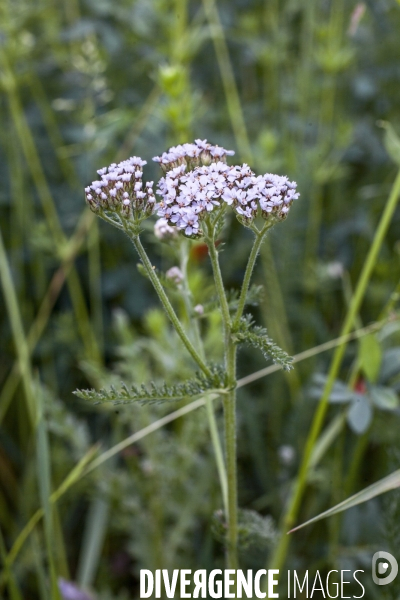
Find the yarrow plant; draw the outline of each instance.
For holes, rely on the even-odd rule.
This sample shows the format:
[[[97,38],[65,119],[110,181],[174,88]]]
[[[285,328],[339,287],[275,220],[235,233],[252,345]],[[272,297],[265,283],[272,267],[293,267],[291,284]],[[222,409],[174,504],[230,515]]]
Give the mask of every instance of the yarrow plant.
[[[235,153],[209,143],[205,139],[173,147],[153,160],[159,163],[163,174],[156,187],[158,203],[153,191],[153,182],[143,182],[143,166],[147,163],[140,158],[135,157],[99,170],[100,178],[85,189],[87,204],[97,215],[126,233],[132,241],[140,257],[142,265],[176,331],[199,370],[191,380],[169,386],[165,384],[129,388],[121,383],[121,389],[76,391],[80,397],[101,402],[156,402],[205,397],[211,437],[214,449],[221,488],[225,519],[227,562],[228,568],[237,569],[238,523],[236,450],[236,358],[238,345],[247,344],[262,351],[264,356],[288,370],[291,366],[291,358],[271,340],[265,329],[254,324],[252,316],[244,314],[245,306],[252,301],[250,283],[257,256],[266,233],[272,226],[286,218],[293,202],[299,195],[296,190],[296,183],[289,181],[287,177],[273,174],[256,175],[247,164],[229,166],[226,159]],[[204,316],[204,307],[200,305],[193,306],[187,279],[188,246],[191,240],[202,238],[207,245],[222,319],[224,339],[224,358],[220,365],[209,364],[205,355],[197,319]],[[254,241],[248,260],[240,292],[235,298],[225,290],[219,263],[217,241],[229,211],[235,214],[240,223],[254,232]],[[140,240],[142,222],[153,215],[159,216],[154,228],[155,237],[162,242],[172,244],[179,255],[180,266],[173,266],[164,274],[157,274]],[[190,327],[184,328],[165,291],[172,283],[183,296],[190,320]],[[221,445],[212,402],[218,397],[222,399],[224,411],[224,452]]]

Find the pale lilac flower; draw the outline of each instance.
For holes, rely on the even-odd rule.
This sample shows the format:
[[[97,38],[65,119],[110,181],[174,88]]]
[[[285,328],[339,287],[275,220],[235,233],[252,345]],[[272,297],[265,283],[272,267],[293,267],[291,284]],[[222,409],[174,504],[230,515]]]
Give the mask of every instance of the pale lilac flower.
[[[207,166],[214,162],[226,162],[226,156],[230,156],[235,153],[221,147],[212,145],[205,140],[196,139],[194,143],[188,143],[171,148],[160,156],[154,157],[153,160],[159,163],[165,173],[181,165],[191,170],[201,165]]]
[[[108,211],[115,213],[124,218],[133,218],[140,221],[154,213],[156,201],[153,191],[153,182],[147,182],[143,192],[143,172],[142,167],[147,163],[139,157],[134,156],[117,164],[113,162],[110,166],[97,170],[102,179],[92,182],[91,186],[85,187],[86,200],[92,210],[97,213]]]
[[[199,227],[198,216],[193,210],[187,208],[187,211],[182,215],[180,220],[177,223],[178,227],[184,230],[186,235],[190,236],[197,235],[199,231]]]

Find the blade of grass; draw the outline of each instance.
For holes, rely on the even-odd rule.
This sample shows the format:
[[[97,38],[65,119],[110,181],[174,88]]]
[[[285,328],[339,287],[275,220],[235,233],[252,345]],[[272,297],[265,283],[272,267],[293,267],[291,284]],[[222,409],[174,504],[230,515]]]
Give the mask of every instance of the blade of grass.
[[[37,472],[40,498],[44,517],[44,526],[47,554],[47,559],[49,568],[51,585],[51,597],[55,600],[62,600],[57,581],[57,576],[55,568],[54,551],[54,542],[53,519],[52,508],[50,499],[51,495],[51,471],[49,447],[48,436],[43,412],[44,410],[40,390],[37,394],[38,404],[38,415],[36,440],[37,452]]]
[[[90,304],[93,323],[93,327],[99,349],[103,353],[104,346],[103,325],[103,309],[101,283],[101,259],[100,246],[99,225],[96,219],[90,230],[88,238],[89,287],[90,293]]]
[[[27,410],[32,429],[35,425],[37,408],[35,398],[33,394],[31,365],[30,360],[28,344],[25,335],[17,297],[14,285],[12,279],[5,249],[2,234],[0,229],[0,278],[7,310],[10,321],[13,339],[17,356],[25,393],[25,398],[27,406]]]
[[[80,553],[76,579],[79,585],[83,588],[88,588],[93,584],[99,564],[102,548],[108,525],[109,503],[104,497],[100,496],[92,501],[86,522],[82,544]]]
[[[400,487],[400,469],[357,493],[328,510],[292,529],[288,532],[289,534],[299,530],[311,524],[349,509],[389,491]]]
[[[61,577],[67,580],[71,580],[67,556],[67,551],[58,504],[52,503],[53,527],[54,549],[54,561],[58,580]]]
[[[343,360],[346,347],[346,343],[342,343],[337,347],[332,360],[323,394],[314,416],[304,450],[303,457],[298,476],[282,520],[280,537],[270,562],[272,568],[280,569],[284,563],[289,544],[289,538],[285,535],[286,531],[290,530],[297,516],[304,490],[306,486],[310,461],[315,444],[320,433],[329,404],[329,397],[338,374]],[[367,256],[342,327],[341,336],[348,335],[353,326],[366,292],[369,281],[377,260],[380,249],[398,203],[400,192],[400,170],[396,177],[379,223],[371,246]]]

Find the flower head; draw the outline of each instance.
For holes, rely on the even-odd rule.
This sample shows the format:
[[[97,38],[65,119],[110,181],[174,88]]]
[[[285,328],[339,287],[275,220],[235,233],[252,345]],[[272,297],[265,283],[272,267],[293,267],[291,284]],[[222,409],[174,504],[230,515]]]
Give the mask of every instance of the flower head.
[[[154,161],[159,163],[165,173],[181,165],[185,165],[190,170],[202,165],[207,166],[214,162],[226,162],[226,156],[230,156],[234,155],[234,151],[227,150],[219,146],[210,144],[205,140],[196,139],[194,143],[187,143],[173,147],[159,156],[153,158]]]
[[[247,164],[231,166],[219,161],[187,171],[186,164],[182,164],[173,168],[159,181],[157,192],[162,199],[158,206],[158,215],[166,219],[169,224],[175,226],[189,236],[195,236],[201,233],[201,221],[211,212],[224,205],[231,206],[236,213],[240,221],[247,225],[252,223],[258,213],[265,219],[283,220],[286,216],[292,203],[299,195],[296,191],[296,184],[281,176],[269,174],[257,177]]]
[[[147,162],[135,156],[117,164],[113,163],[108,167],[97,170],[102,179],[92,182],[91,186],[85,187],[86,200],[90,208],[95,212],[108,211],[116,213],[120,216],[126,218],[132,217],[140,220],[154,213],[156,202],[153,189],[153,182],[143,183],[143,172],[142,168]]]

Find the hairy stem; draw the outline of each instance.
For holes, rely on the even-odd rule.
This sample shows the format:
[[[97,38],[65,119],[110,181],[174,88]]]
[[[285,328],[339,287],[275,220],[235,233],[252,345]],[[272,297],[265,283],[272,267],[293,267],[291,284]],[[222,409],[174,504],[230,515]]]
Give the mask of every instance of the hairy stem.
[[[156,274],[144,248],[140,240],[139,236],[130,236],[130,237],[140,257],[144,267],[155,290],[163,306],[175,329],[189,353],[207,377],[211,377],[212,375],[210,370],[192,344],[184,330]]]
[[[226,514],[228,513],[228,491],[226,467],[214,409],[212,399],[210,395],[206,395],[205,399],[207,416],[211,439],[213,447],[223,502],[224,509]],[[197,319],[192,319],[192,303],[191,292],[188,283],[187,274],[188,252],[188,244],[187,240],[182,240],[180,248],[180,266],[183,276],[182,289],[187,316],[189,323],[192,327],[194,343],[202,359],[204,359],[204,350]]]
[[[261,231],[257,231],[254,243],[248,260],[240,294],[237,310],[233,320],[233,328],[238,326],[243,313],[250,284],[251,278],[260,248],[265,235],[267,231],[272,225],[266,221]]]
[[[224,413],[224,428],[227,471],[228,502],[227,521],[227,564],[228,568],[237,570],[238,566],[237,546],[238,538],[237,476],[236,424],[236,348],[231,335],[231,321],[228,303],[225,292],[218,258],[218,254],[215,244],[214,231],[210,231],[210,226],[206,240],[208,247],[218,296],[221,308],[225,343],[225,364],[229,393],[223,399]]]
[[[232,378],[232,388],[228,395],[224,398],[224,426],[226,455],[228,484],[228,523],[227,546],[227,564],[228,568],[237,570],[238,566],[237,546],[238,544],[238,510],[237,487],[237,459],[236,436],[236,365],[236,346],[231,341],[226,351],[227,357],[227,369],[229,386],[231,383],[230,379]]]

